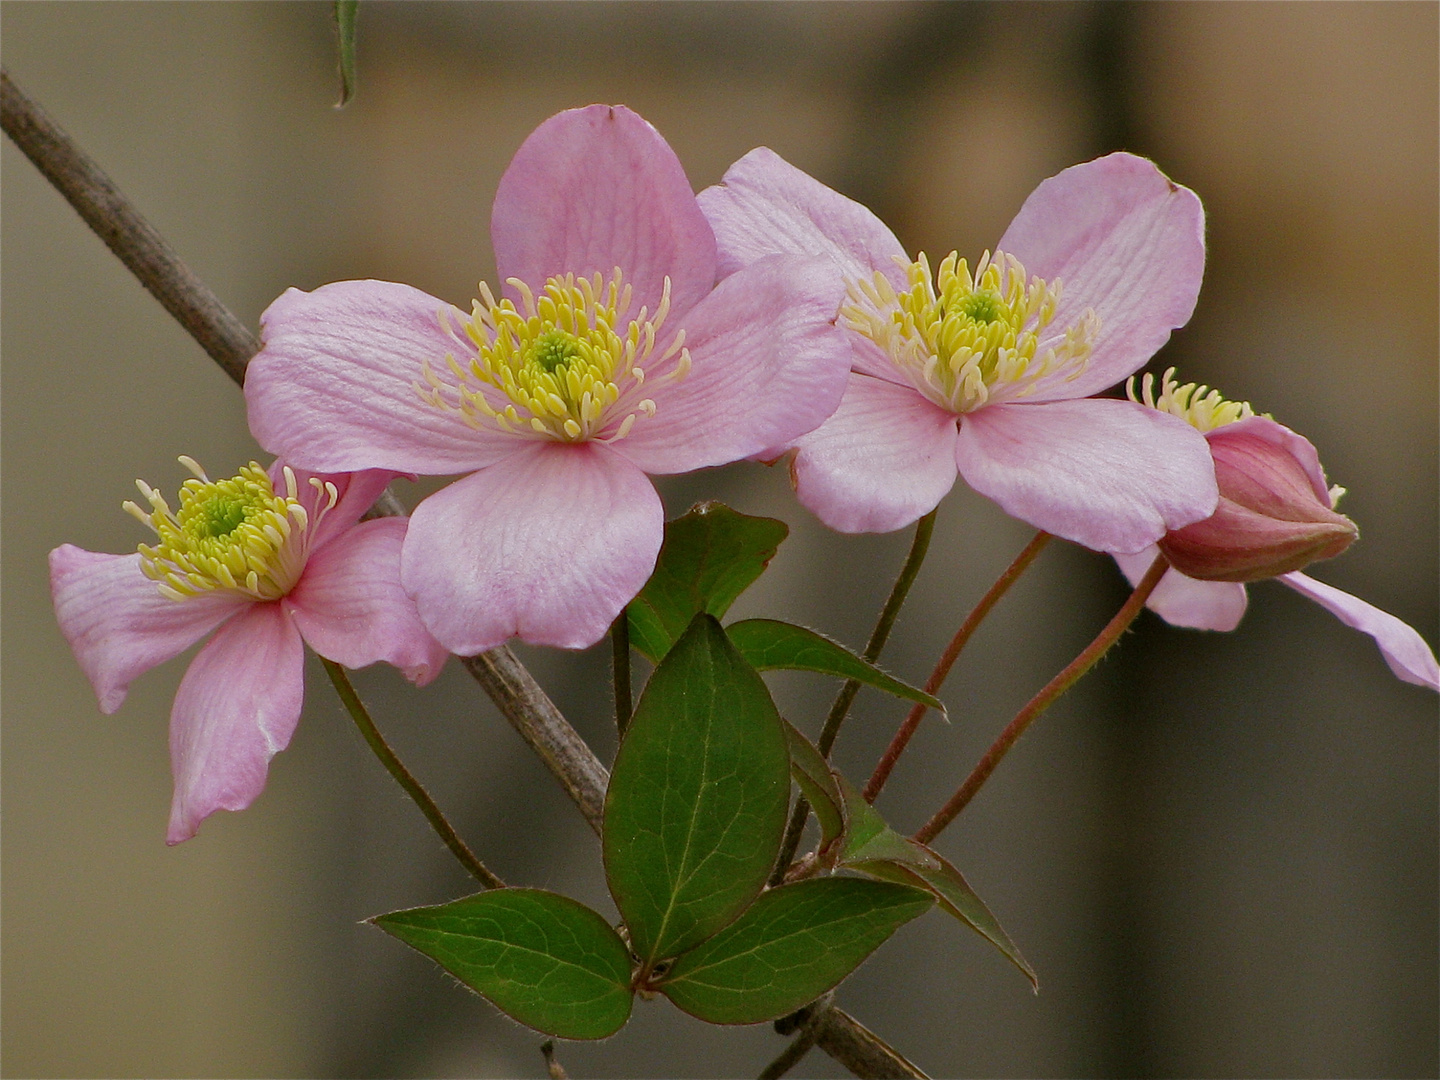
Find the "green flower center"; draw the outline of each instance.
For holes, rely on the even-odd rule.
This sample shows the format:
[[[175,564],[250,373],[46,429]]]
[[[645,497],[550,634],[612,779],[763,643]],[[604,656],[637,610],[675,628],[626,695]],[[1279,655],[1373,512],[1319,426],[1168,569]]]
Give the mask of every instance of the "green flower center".
[[[559,329],[553,329],[537,338],[532,345],[527,359],[536,364],[546,372],[553,373],[558,369],[569,364],[582,354],[580,344],[574,335]]]
[[[196,475],[180,486],[178,510],[173,512],[161,494],[139,480],[137,485],[151,508],[147,511],[130,501],[123,507],[157,533],[156,545],[139,545],[142,571],[156,583],[163,595],[179,600],[217,590],[235,591],[255,600],[270,601],[286,595],[298,581],[308,557],[308,534],[313,521],[298,497],[298,486],[292,470],[284,468],[285,490],[277,493],[266,471],[253,461],[233,477],[212,482],[188,456],[179,460]],[[322,517],[339,499],[335,486],[310,479],[322,491],[317,510]]]
[[[182,523],[188,532],[198,538],[213,539],[227,537],[248,519],[250,508],[240,499],[218,494],[208,499],[191,504],[192,513],[189,520]]]
[[[982,290],[965,295],[959,302],[956,310],[976,322],[986,324],[998,322],[1006,312],[1003,300],[998,293],[992,290]]]

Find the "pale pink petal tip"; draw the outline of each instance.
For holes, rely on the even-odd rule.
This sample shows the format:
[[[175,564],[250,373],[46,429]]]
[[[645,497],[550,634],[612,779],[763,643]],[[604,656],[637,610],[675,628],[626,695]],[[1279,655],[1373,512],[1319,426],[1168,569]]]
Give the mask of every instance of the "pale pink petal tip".
[[[492,211],[491,234],[500,279],[518,278],[538,292],[548,278],[569,273],[588,277],[597,272],[607,277],[618,266],[634,289],[632,312],[644,306],[653,314],[661,297],[665,278],[670,278],[671,314],[677,320],[712,289],[716,280],[715,238],[674,151],[650,124],[625,106],[593,105],[556,114],[538,126],[520,147],[500,181]]]
[[[897,288],[905,286],[905,276],[895,263],[896,258],[909,262],[906,252],[889,228],[870,209],[832,190],[763,146],[743,156],[728,169],[721,183],[701,191],[697,199],[715,231],[722,277],[771,254],[828,255],[850,280],[869,280],[877,270],[892,278]]]
[[[54,549],[49,557],[51,587],[58,625],[95,691],[102,713],[113,713],[121,706],[132,679],[187,649],[247,603],[244,599],[220,592],[180,601],[161,596],[155,582],[143,576],[139,554],[119,555],[89,552],[69,544]]]
[[[1171,625],[1185,628],[1227,632],[1236,629],[1243,618],[1248,602],[1246,586],[1240,583],[1196,580],[1185,576],[1172,568],[1166,571],[1145,605]],[[1132,587],[1137,585],[1156,557],[1158,549],[1152,546],[1139,553],[1113,555]]]
[[[400,582],[401,551],[408,519],[384,518],[359,524],[312,555],[300,584],[284,600],[306,642],[320,655],[349,668],[360,668],[382,660],[399,668],[417,685],[425,685],[436,677],[450,654],[424,628],[414,602],[405,593]]]
[[[1075,324],[1087,308],[1095,311],[1101,323],[1087,370],[1074,380],[1056,374],[1040,381],[1031,401],[1081,398],[1103,390],[1140,368],[1193,313],[1204,273],[1204,210],[1194,193],[1168,179],[1152,162],[1126,153],[1116,153],[1066,169],[1039,184],[996,246],[1019,259],[1029,274],[1062,281],[1063,293],[1051,327],[1062,328]]]
[[[1109,398],[990,406],[962,417],[956,452],[958,471],[973,488],[996,501],[1007,513],[1038,528],[1095,550],[1133,552],[1154,543],[1169,531],[1211,516],[1219,499],[1214,466],[1207,440],[1184,421],[1131,402]]]
[[[663,508],[651,482],[638,468],[604,445],[592,442],[579,444],[535,443],[498,465],[462,479],[423,501],[412,516],[402,552],[401,581],[417,604],[422,620],[436,639],[458,655],[474,655],[517,636],[532,644],[584,649],[603,637],[613,619],[638,592],[652,572],[663,534]]]
[[[1402,681],[1440,691],[1440,667],[1432,650],[1418,632],[1398,618],[1375,607],[1360,599],[1299,572],[1281,575],[1278,580],[1324,607],[1344,623],[1369,635],[1374,639],[1392,672]]]
[[[201,822],[216,810],[244,810],[264,789],[270,757],[287,746],[300,715],[303,695],[303,645],[299,634],[281,603],[260,603],[251,606],[218,631],[190,665],[177,692],[171,716],[170,747],[175,789],[166,841],[173,845],[194,836]]]
[[[816,430],[796,441],[798,452],[791,467],[799,501],[829,527],[841,532],[888,532],[908,525],[933,509],[955,484],[956,421],[953,415],[931,404],[914,390],[854,372],[838,411]]]
[[[245,393],[250,430],[261,446],[298,468],[331,473],[375,469],[439,476],[485,466],[510,451],[512,441],[494,428],[471,429],[458,411],[442,409],[423,399],[416,386],[425,384],[424,365],[445,373],[447,354],[465,362],[475,349],[459,327],[466,316],[445,302],[404,284],[368,280],[333,282],[309,293],[288,289],[262,315],[264,346],[246,368]]]

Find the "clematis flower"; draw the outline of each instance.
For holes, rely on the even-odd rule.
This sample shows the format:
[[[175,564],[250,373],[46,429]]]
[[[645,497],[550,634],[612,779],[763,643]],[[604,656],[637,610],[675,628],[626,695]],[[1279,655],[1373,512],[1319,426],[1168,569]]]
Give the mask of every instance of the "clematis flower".
[[[155,531],[159,541],[130,555],[99,554],[66,544],[49,553],[51,587],[59,624],[107,715],[118,710],[133,679],[212,633],[181,681],[172,710],[169,738],[175,789],[166,841],[174,845],[193,836],[202,820],[218,809],[243,810],[263,791],[269,759],[287,746],[300,715],[303,691],[303,641],[327,659],[355,669],[384,659],[418,685],[437,676],[448,654],[425,630],[398,580],[405,519],[387,518],[356,524],[394,474],[377,470],[350,475],[309,475],[275,461],[268,472],[253,462],[233,478],[211,482],[191,458],[180,458],[196,476],[183,484],[175,513],[158,492],[137,481],[150,509],[127,503],[125,508]]]
[[[1315,448],[1308,440],[1266,416],[1256,415],[1248,403],[1228,401],[1208,387],[1175,383],[1173,367],[1162,377],[1160,394],[1155,395],[1152,375],[1145,376],[1140,397],[1129,387],[1131,399],[1186,421],[1205,436],[1215,456],[1221,492],[1220,506],[1213,518],[1168,535],[1154,548],[1114,557],[1133,586],[1160,552],[1173,562],[1146,604],[1173,626],[1224,631],[1236,629],[1249,603],[1244,582],[1272,577],[1324,607],[1344,623],[1373,637],[1392,672],[1401,680],[1440,691],[1440,666],[1426,641],[1408,624],[1360,599],[1299,572],[1307,563],[1339,554],[1357,534],[1352,523],[1333,509],[1344,488],[1328,486]]]
[[[673,151],[651,126],[629,109],[596,105],[552,116],[527,138],[500,181],[490,227],[504,293],[498,301],[486,286],[468,314],[404,284],[355,280],[282,295],[263,315],[264,348],[250,364],[245,388],[252,432],[263,446],[305,467],[330,470],[385,468],[425,474],[470,473],[415,508],[402,557],[402,580],[431,631],[453,652],[473,655],[517,635],[529,643],[578,648],[595,643],[651,574],[663,535],[663,507],[647,475],[679,473],[739,460],[812,430],[836,409],[850,366],[834,345],[844,284],[828,259],[784,256],[759,261],[716,285],[715,239]]]
[[[716,232],[722,274],[736,272],[778,252],[825,252],[847,279],[848,300],[842,311],[853,366],[844,400],[835,415],[815,431],[771,451],[797,450],[791,468],[799,500],[831,527],[846,532],[897,530],[935,508],[959,475],[1013,516],[1052,533],[1099,550],[1138,551],[1170,530],[1210,516],[1218,494],[1203,439],[1173,418],[1122,400],[1088,398],[1137,370],[1192,313],[1204,269],[1203,212],[1198,199],[1143,159],[1120,153],[1070,168],[1038,185],[991,253],[971,268],[953,252],[933,276],[925,255],[912,262],[890,230],[868,210],[822,185],[763,147],[740,159],[699,201]]]

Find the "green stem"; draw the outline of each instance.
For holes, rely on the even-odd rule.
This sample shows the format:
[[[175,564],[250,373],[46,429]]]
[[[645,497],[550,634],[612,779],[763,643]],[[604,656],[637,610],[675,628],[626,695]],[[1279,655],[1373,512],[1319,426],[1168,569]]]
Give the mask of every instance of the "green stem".
[[[1092,668],[1136,618],[1168,567],[1164,556],[1157,557],[1123,606],[1089,645],[1021,709],[988,750],[956,793],[931,819],[914,834],[914,840],[927,844],[960,813],[983,785],[1005,755],[1032,722]]]
[[[876,623],[862,656],[868,662],[874,663],[881,653],[925,558],[933,532],[937,510],[933,510],[918,520],[910,550]],[[769,883],[773,887],[782,882],[798,848],[811,807],[803,795],[798,801],[788,822],[779,857]],[[847,680],[835,698],[817,743],[820,754],[828,758],[839,731],[862,684],[857,680]]]
[[[627,609],[622,609],[610,628],[616,724],[619,737],[624,738],[633,711],[630,653]]]
[[[1030,565],[1051,539],[1050,534],[1040,530],[1002,574],[967,616],[938,661],[923,689],[931,695],[937,694],[958,657],[970,638],[989,612]],[[864,800],[873,803],[885,784],[896,763],[920,724],[927,709],[923,704],[917,704],[911,710],[877,765],[863,792]]]
[[[503,888],[505,882],[484,866],[459,836],[423,787],[405,767],[380,733],[354,689],[343,667],[321,656],[322,662],[342,702],[372,750],[391,775],[417,805],[441,839],[464,867],[487,888]]]

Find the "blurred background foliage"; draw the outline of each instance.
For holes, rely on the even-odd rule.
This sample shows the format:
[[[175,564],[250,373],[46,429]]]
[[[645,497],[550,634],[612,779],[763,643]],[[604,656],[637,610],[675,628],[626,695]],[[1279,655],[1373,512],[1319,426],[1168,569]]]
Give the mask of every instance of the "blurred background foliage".
[[[1437,7],[1432,4],[362,4],[358,97],[340,113],[329,4],[4,4],[3,62],[114,177],[205,280],[250,324],[281,290],[360,276],[404,281],[463,305],[492,270],[487,214],[499,175],[525,134],[553,111],[594,101],[629,103],[670,139],[698,190],[758,143],[874,208],[912,249],[974,257],[996,240],[1033,185],[1066,165],[1121,147],[1146,155],[1202,196],[1209,214],[1209,269],[1196,316],[1156,360],[1271,413],[1315,440],[1363,540],[1317,574],[1437,635]],[[3,148],[4,550],[3,1072],[12,1076],[220,1076],[544,1075],[538,1040],[359,919],[468,892],[467,880],[366,750],[313,668],[304,721],[253,809],[211,818],[195,841],[166,850],[168,708],[183,662],[141,679],[118,716],[102,718],[49,613],[44,553],[61,542],[125,552],[142,537],[119,507],[137,476],[173,492],[183,452],[222,473],[255,456],[239,394],[7,142]],[[1147,615],[1110,661],[1040,723],[939,846],[968,874],[1041,973],[1040,995],[978,938],[935,916],[908,927],[841,989],[841,1002],[936,1076],[1435,1076],[1437,1069],[1437,758],[1435,698],[1392,679],[1370,642],[1281,587],[1259,586],[1241,630],[1225,636],[1171,630]],[[595,837],[469,679],[454,664],[436,685],[416,693],[388,668],[358,677],[379,721],[488,863],[510,881],[562,890],[608,912]],[[881,802],[896,825],[913,829],[955,785],[1013,710],[1081,647],[1125,595],[1108,559],[1055,544],[978,635],[946,693],[955,725],[926,727]],[[665,483],[671,513],[704,496],[787,520],[793,537],[735,615],[785,614],[860,646],[909,536],[831,536],[794,503],[782,471],[738,466]],[[944,503],[931,556],[886,658],[893,671],[919,681],[963,614],[1029,537],[991,504],[959,488]],[[654,1002],[615,1040],[560,1049],[574,1075],[751,1075],[784,1044],[769,1028],[712,1029]],[[584,655],[524,651],[560,705],[609,760],[608,664],[603,646]],[[841,765],[862,780],[904,708],[867,691],[837,751]],[[785,713],[812,730],[833,688],[810,676],[774,680]],[[813,1051],[795,1075],[835,1075],[839,1066]]]

